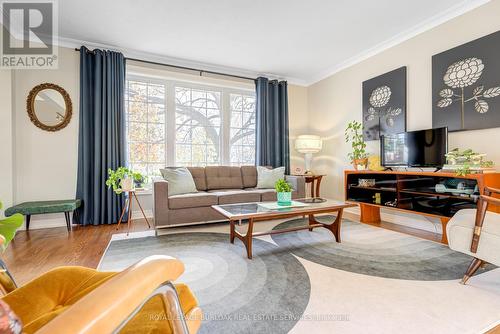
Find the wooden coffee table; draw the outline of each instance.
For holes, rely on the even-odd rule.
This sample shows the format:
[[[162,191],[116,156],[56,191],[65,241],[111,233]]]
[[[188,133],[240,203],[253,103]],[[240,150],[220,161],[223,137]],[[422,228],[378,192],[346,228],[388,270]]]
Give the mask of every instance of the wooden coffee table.
[[[340,234],[342,214],[344,208],[355,207],[355,204],[326,199],[325,202],[307,203],[309,206],[278,209],[268,209],[258,204],[263,203],[250,203],[219,205],[214,205],[211,207],[226,217],[230,223],[230,242],[234,243],[235,237],[241,240],[246,247],[248,259],[252,259],[252,238],[258,236],[284,233],[307,229],[311,231],[315,228],[322,227],[327,229],[332,232],[335,237],[337,242],[341,242]],[[253,232],[254,222],[288,218],[298,216],[308,216],[308,225],[278,230],[274,230],[262,232]],[[336,218],[332,223],[328,224],[320,222],[315,219],[316,214],[336,213]],[[248,220],[248,228],[246,234],[241,233],[235,229],[235,223],[241,220]],[[298,201],[307,201],[312,199],[299,199]]]

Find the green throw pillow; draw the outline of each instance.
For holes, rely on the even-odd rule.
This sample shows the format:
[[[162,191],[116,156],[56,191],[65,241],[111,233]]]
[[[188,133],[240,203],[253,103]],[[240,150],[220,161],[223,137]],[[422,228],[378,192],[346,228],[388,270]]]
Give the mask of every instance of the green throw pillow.
[[[160,170],[164,179],[168,182],[168,196],[170,196],[197,192],[196,186],[193,179],[192,175],[188,169],[184,167],[180,167],[178,168],[166,168]]]
[[[274,169],[270,169],[261,166],[257,166],[257,184],[256,188],[265,189],[274,189],[276,182],[281,179],[284,179],[285,175],[285,167],[279,167]]]

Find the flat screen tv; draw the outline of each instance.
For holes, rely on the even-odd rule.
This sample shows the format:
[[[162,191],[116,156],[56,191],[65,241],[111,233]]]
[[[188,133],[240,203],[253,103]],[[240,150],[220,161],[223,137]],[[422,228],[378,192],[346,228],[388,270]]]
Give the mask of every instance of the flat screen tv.
[[[441,168],[446,162],[445,155],[448,150],[448,134],[447,127],[416,131],[381,136],[381,164],[385,167],[432,167]]]

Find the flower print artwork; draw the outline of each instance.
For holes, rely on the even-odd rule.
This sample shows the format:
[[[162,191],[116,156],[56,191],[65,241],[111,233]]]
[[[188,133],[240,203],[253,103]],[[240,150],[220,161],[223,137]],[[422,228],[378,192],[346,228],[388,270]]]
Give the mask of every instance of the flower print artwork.
[[[485,69],[485,65],[481,58],[471,57],[456,62],[450,65],[447,69],[443,77],[443,81],[449,88],[442,89],[439,93],[440,99],[437,103],[437,107],[442,108],[446,108],[456,102],[461,104],[461,128],[465,130],[465,103],[474,103],[474,110],[478,113],[483,114],[489,111],[489,106],[487,99],[493,98],[500,95],[500,87],[497,86],[485,89],[485,86],[480,84],[473,88],[472,96],[466,96],[464,88],[474,85],[481,77]]]

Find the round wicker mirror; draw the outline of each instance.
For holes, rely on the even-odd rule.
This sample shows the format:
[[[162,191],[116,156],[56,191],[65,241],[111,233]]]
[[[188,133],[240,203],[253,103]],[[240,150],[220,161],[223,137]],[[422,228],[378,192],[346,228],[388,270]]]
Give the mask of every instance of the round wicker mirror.
[[[48,131],[57,131],[62,129],[68,125],[71,119],[72,113],[72,103],[69,94],[61,87],[55,84],[49,83],[42,83],[42,84],[35,86],[30,92],[27,98],[27,110],[29,117],[33,124],[42,129]]]

